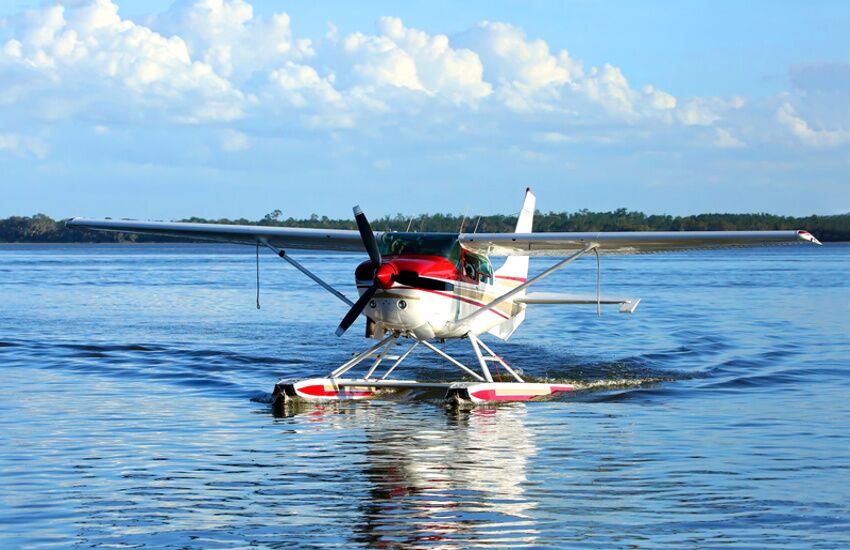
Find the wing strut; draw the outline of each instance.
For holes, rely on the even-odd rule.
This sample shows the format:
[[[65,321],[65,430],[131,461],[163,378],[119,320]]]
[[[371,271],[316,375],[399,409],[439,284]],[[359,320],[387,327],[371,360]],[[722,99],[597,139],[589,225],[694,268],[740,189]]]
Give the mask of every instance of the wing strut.
[[[597,272],[596,298],[597,312],[597,317],[601,319],[601,270],[600,257],[598,248],[594,248],[595,256],[596,254]]]
[[[293,258],[287,254],[285,250],[280,249],[270,244],[266,239],[260,239],[257,243],[261,243],[276,253],[281,258],[297,269],[345,303],[350,307],[354,305],[352,301],[344,295],[305,267]]]
[[[598,243],[591,243],[581,250],[551,266],[543,272],[530,279],[506,293],[501,295],[495,299],[466,317],[456,322],[458,324],[467,322],[482,314],[523,291],[528,287],[557,271],[587,253],[598,248]]]
[[[260,300],[260,277],[259,254],[260,243],[259,240],[256,244],[256,307],[258,310],[261,309]]]

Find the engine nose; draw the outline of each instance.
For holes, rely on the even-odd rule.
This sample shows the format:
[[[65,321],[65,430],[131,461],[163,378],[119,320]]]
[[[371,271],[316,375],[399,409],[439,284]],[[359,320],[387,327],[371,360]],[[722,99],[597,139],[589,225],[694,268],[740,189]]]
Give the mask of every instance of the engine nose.
[[[393,263],[389,262],[384,262],[379,267],[375,273],[375,282],[382,288],[387,289],[393,284],[392,277],[398,273],[397,269]]]

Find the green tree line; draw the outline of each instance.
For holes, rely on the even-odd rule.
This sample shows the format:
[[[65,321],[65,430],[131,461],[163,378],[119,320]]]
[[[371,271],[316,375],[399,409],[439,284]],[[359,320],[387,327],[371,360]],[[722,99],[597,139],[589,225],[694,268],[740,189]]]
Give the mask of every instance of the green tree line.
[[[650,215],[625,209],[608,212],[593,212],[589,211],[536,213],[533,231],[544,232],[567,231],[673,231],[696,230],[763,230],[806,229],[822,241],[850,241],[850,214],[823,216],[793,217],[768,214],[703,214],[688,216]],[[83,232],[66,228],[61,220],[55,220],[44,214],[38,214],[31,216],[14,216],[0,220],[0,243],[78,243],[173,242],[179,239],[154,236],[99,232]],[[458,232],[461,228],[467,232],[511,232],[515,226],[516,216],[507,215],[463,216],[452,214],[433,214],[414,216],[396,215],[371,220],[374,230]],[[259,220],[235,219],[220,219],[212,220],[195,217],[179,221],[289,227],[356,229],[353,219],[334,219],[314,214],[307,219],[285,218],[280,210],[275,210]]]

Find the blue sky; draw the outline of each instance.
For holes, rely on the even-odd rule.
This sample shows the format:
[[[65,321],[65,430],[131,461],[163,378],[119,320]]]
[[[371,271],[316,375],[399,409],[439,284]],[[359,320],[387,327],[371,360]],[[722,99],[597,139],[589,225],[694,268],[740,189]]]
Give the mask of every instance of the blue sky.
[[[612,209],[622,207],[660,213],[765,211],[796,215],[850,212],[850,12],[842,2],[614,2],[370,2],[282,2],[238,0],[136,1],[81,0],[70,2],[9,2],[0,7],[0,166],[3,170],[0,216],[35,213],[168,219],[190,216],[257,218],[274,209],[298,217],[315,213],[346,217],[357,202],[371,215],[430,212],[513,213],[527,184],[535,188],[541,210]]]

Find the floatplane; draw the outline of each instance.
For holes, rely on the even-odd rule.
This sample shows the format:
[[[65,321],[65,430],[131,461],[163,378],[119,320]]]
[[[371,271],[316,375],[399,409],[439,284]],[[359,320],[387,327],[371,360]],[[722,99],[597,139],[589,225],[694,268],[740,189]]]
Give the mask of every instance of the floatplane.
[[[765,231],[588,232],[531,232],[536,198],[527,188],[514,233],[453,233],[374,231],[361,208],[353,207],[357,230],[343,230],[74,218],[66,221],[67,228],[145,234],[249,245],[269,249],[349,307],[335,331],[340,337],[362,314],[366,319],[366,337],[377,341],[322,377],[302,380],[280,380],[272,393],[276,406],[293,400],[316,401],[371,399],[383,393],[406,389],[444,390],[446,399],[452,402],[530,401],[575,389],[569,384],[529,382],[480,338],[485,333],[506,341],[524,321],[529,304],[574,304],[617,305],[622,313],[633,313],[640,299],[602,296],[598,287],[595,295],[527,291],[531,287],[583,256],[595,255],[598,269],[600,256],[798,243],[821,243],[804,230]],[[289,251],[301,249],[367,253],[368,258],[353,271],[359,298],[353,301],[294,258]],[[399,379],[393,376],[420,345],[455,367],[467,378],[449,383]],[[470,367],[433,344],[450,339],[466,339],[470,344],[479,364]],[[529,278],[529,256],[549,256],[558,258],[548,268]],[[495,381],[489,366],[502,367],[511,381]],[[496,270],[490,257],[507,257]],[[397,355],[391,352],[404,342],[409,346]],[[358,367],[362,368],[359,378],[349,375]]]

